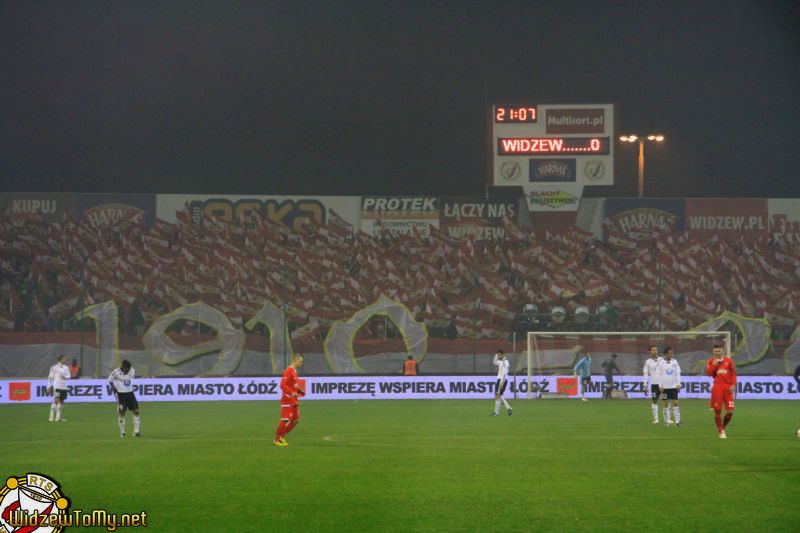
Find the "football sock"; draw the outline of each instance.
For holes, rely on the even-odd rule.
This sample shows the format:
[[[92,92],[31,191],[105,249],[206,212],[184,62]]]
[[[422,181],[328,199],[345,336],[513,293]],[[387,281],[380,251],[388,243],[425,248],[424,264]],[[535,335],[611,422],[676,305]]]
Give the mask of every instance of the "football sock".
[[[729,411],[727,411],[725,416],[724,418],[723,425],[723,429],[726,428],[732,417],[733,413]]]
[[[499,411],[501,402],[500,400],[496,400],[495,403],[495,407],[494,412],[495,414],[499,414]]]
[[[120,434],[124,436],[126,427],[125,428],[126,423],[125,418],[124,416],[119,416],[118,421],[120,433]]]
[[[57,420],[61,420],[62,414],[62,403],[61,405],[60,403],[56,405],[56,415],[55,419]]]
[[[285,433],[286,426],[286,422],[282,419],[281,418],[277,427],[275,435],[275,439],[276,441],[283,437]]]
[[[654,420],[658,420],[658,408],[657,404],[651,404],[651,409]]]
[[[672,407],[674,420],[676,424],[680,424],[681,421],[680,408],[679,406],[674,406]]]
[[[54,403],[52,403],[50,409],[49,420],[54,420],[55,418],[56,404]]]
[[[286,426],[282,436],[286,436],[288,433],[292,431],[297,424],[297,420],[290,420]]]
[[[134,433],[138,433],[140,432],[141,422],[140,415],[135,415],[134,413],[133,417]]]
[[[717,410],[715,410],[715,422],[719,431],[722,431],[724,428],[721,416],[721,411]]]
[[[664,410],[663,411],[664,421],[666,422],[670,420],[670,415],[668,406],[662,409]]]
[[[506,409],[510,409],[511,407],[509,403],[504,399],[506,398],[501,398],[501,400],[503,404]]]

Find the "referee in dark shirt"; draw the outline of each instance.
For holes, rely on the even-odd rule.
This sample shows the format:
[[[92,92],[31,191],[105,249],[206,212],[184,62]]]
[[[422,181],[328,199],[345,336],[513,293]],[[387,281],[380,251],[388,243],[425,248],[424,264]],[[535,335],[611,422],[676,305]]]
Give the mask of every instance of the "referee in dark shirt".
[[[616,371],[620,376],[622,373],[616,364],[617,353],[613,353],[611,357],[602,363],[601,368],[604,369],[606,381],[606,386],[604,392],[604,399],[611,399],[611,393],[613,389],[613,372]]]

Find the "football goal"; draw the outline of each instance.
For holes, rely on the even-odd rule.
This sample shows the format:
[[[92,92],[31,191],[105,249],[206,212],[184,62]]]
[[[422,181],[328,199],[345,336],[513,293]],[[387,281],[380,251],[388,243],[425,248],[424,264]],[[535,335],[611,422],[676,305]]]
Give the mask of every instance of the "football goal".
[[[706,360],[711,356],[712,347],[716,344],[721,345],[727,356],[731,356],[731,335],[729,331],[629,332],[572,332],[535,331],[527,333],[527,357],[519,361],[516,371],[520,373],[524,371],[527,377],[527,398],[532,397],[532,384],[535,376],[558,375],[572,376],[575,363],[586,354],[590,354],[592,358],[591,370],[593,375],[603,373],[602,363],[616,354],[615,363],[625,375],[641,375],[645,361],[649,355],[649,346],[656,345],[660,357],[668,346],[673,349],[673,356],[680,364],[683,374],[699,374],[704,372]]]

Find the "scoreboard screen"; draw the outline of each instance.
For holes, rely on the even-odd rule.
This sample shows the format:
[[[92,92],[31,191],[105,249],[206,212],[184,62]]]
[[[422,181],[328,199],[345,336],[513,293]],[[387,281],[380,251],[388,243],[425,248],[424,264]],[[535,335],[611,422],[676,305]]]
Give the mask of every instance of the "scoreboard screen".
[[[553,105],[519,103],[492,106],[490,123],[492,135],[493,167],[492,185],[497,186],[525,186],[531,184],[552,184],[584,186],[614,185],[614,126],[615,110],[613,104]]]

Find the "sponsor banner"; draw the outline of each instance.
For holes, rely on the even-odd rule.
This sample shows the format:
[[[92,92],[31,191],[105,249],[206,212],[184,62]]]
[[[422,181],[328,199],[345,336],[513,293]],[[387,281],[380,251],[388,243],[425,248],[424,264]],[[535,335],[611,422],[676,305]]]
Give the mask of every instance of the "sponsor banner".
[[[507,218],[515,222],[517,218],[518,204],[517,200],[504,202],[492,201],[480,198],[442,198],[440,202],[440,229],[451,237],[458,238],[469,235],[478,240],[505,240],[506,234],[502,219]]]
[[[529,163],[529,182],[539,183],[546,182],[576,182],[577,178],[576,165],[576,160],[574,159],[531,159]]]
[[[605,218],[614,223],[615,227],[628,238],[636,240],[645,240],[653,238],[662,233],[682,233],[684,229],[684,218],[685,204],[683,199],[665,199],[611,198],[605,200]]]
[[[527,183],[575,183],[585,186],[613,185],[613,156],[583,156],[575,158],[574,180],[570,178],[556,179],[537,179],[537,165],[539,161],[552,162],[554,158],[546,158],[542,159],[536,158],[522,159],[509,156],[499,156],[494,157],[495,186],[523,186]],[[568,159],[556,158],[563,160]]]
[[[577,396],[579,392],[579,385],[578,380],[575,376],[570,378],[557,378],[556,385],[556,393],[560,393],[569,396]]]
[[[74,195],[65,193],[0,193],[0,216],[14,218],[22,218],[30,216],[38,216],[47,221],[62,221],[66,212],[72,214],[74,209]]]
[[[768,208],[770,228],[771,233],[779,235],[794,234],[794,238],[795,242],[800,242],[800,199],[768,199]]]
[[[31,382],[10,382],[8,385],[8,399],[14,401],[29,401],[31,398]]]
[[[583,186],[575,185],[560,185],[550,186],[539,184],[535,185],[530,184],[523,186],[523,188],[529,212],[574,212],[578,210],[583,190]]]
[[[561,133],[569,133],[573,134],[584,133],[604,133],[606,130],[605,126],[606,122],[606,109],[602,108],[550,108],[545,110],[545,119],[546,133],[550,134]]]
[[[75,196],[75,205],[77,216],[87,221],[92,226],[98,228],[111,228],[130,223],[141,223],[147,225],[152,225],[156,214],[156,195],[152,194],[81,194]]]
[[[439,199],[434,197],[364,197],[361,201],[361,220],[360,229],[370,235],[398,235],[418,233],[424,236],[429,235],[431,226],[439,228]]]
[[[408,399],[487,399],[493,397],[496,375],[477,376],[396,376],[306,377],[307,386],[305,400]],[[139,379],[134,381],[134,391],[139,402],[158,401],[202,401],[255,400],[278,401],[281,394],[278,377],[257,378],[191,378]],[[797,383],[790,376],[738,376],[736,400],[780,399],[800,400]],[[53,398],[47,394],[47,379],[24,381],[0,381],[0,403],[49,403]],[[115,402],[115,398],[107,381],[102,379],[80,379],[70,381],[68,403]],[[578,390],[572,376],[533,376],[533,390],[544,393],[565,393],[570,397],[576,397]],[[709,399],[711,390],[711,379],[703,376],[684,376],[680,399]],[[648,398],[650,392],[645,390],[640,376],[618,376],[614,382],[615,389],[624,391],[631,398]],[[606,379],[601,376],[593,376],[585,394],[591,398],[601,398]],[[527,395],[527,379],[523,375],[510,380],[507,394]],[[31,394],[17,392],[28,388]]]
[[[749,239],[756,239],[766,235],[768,231],[768,203],[766,199],[686,199],[685,204],[685,226],[691,239],[703,241],[715,235],[724,240],[733,240],[742,237]]]
[[[134,390],[138,401],[199,401],[222,400],[280,400],[279,377],[265,378],[146,378],[133,380]],[[48,383],[47,379],[33,380],[0,381],[0,403],[43,403],[52,401],[52,396],[47,393]],[[68,382],[68,403],[117,402],[111,387],[106,379],[75,379]]]
[[[250,213],[256,212],[274,222],[296,230],[301,228],[306,221],[312,220],[322,224],[332,222],[339,225],[357,228],[359,220],[360,198],[353,196],[276,196],[254,195],[199,195],[163,194],[156,197],[156,211],[158,218],[168,222],[177,222],[176,213],[186,210],[193,221],[199,222],[206,216],[228,221],[236,219],[247,219]]]
[[[735,396],[736,400],[800,400],[800,393],[797,382],[790,376],[748,376],[738,375],[737,379],[736,392]],[[680,399],[710,399],[712,380],[708,376],[681,376],[682,387],[679,393]],[[645,391],[641,376],[614,376],[614,389],[624,391],[629,398],[650,398],[650,390]],[[587,390],[587,397],[601,398],[606,382],[604,376],[592,376],[592,380]]]

